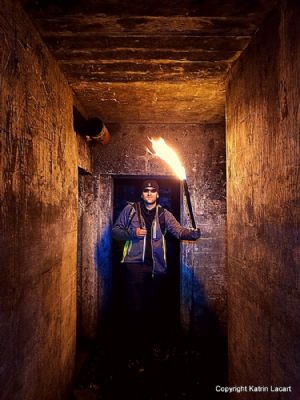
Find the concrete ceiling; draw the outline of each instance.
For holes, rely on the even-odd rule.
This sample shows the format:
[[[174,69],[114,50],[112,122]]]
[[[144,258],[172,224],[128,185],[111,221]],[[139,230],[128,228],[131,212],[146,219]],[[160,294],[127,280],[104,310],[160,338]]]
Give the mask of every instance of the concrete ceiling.
[[[229,69],[245,48],[269,11],[277,0],[168,0],[136,1],[106,0],[22,0],[23,5],[41,34],[43,39],[57,60],[69,83],[80,101],[91,116],[100,116],[104,122],[141,122],[212,123],[224,121],[224,83]]]

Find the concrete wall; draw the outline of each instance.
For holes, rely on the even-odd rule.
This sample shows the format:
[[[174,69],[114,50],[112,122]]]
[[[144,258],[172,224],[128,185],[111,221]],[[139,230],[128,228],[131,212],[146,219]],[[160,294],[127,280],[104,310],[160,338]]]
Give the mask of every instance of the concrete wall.
[[[79,204],[78,227],[78,246],[77,269],[77,324],[78,342],[94,340],[97,334],[98,304],[98,280],[96,256],[95,251],[97,244],[97,223],[99,218],[97,204],[99,193],[99,187],[91,174],[79,173]]]
[[[111,283],[112,275],[111,266],[107,268],[107,263],[111,261],[110,246],[110,239],[105,230],[109,224],[111,217],[110,193],[107,193],[111,185],[99,177],[88,174],[80,174],[79,181],[79,201],[78,254],[77,295],[77,327],[79,343],[89,342],[97,338],[98,326],[102,327],[109,309],[109,294],[111,290]]]
[[[77,142],[72,126],[72,94],[65,80],[25,14],[13,1],[5,0],[1,2],[0,19],[0,205],[0,314],[1,318],[0,333],[0,398],[4,400],[44,400],[63,399],[71,383],[74,367],[76,328],[76,261],[77,239]]]
[[[112,203],[111,202],[112,184],[111,176],[119,174],[128,175],[172,175],[170,170],[165,166],[163,162],[151,156],[145,149],[151,144],[146,137],[163,136],[167,142],[177,150],[186,167],[192,202],[197,225],[201,227],[202,233],[202,239],[196,243],[184,242],[181,249],[181,318],[183,326],[187,331],[198,334],[203,333],[208,326],[208,320],[224,328],[226,324],[225,249],[225,225],[226,211],[225,188],[225,138],[223,125],[172,124],[153,124],[145,125],[131,124],[117,125],[112,124],[108,127],[111,134],[111,141],[105,148],[100,145],[94,146],[93,151],[95,172],[103,183],[102,196],[100,194],[100,208],[107,210],[106,221],[102,221],[102,237],[110,231]],[[103,261],[101,269],[106,277],[108,286],[110,264]],[[185,204],[182,219],[183,225],[190,226]],[[100,248],[100,253],[109,247],[109,238],[107,243]]]
[[[299,80],[300,58],[300,2],[282,1],[265,22],[250,45],[232,71],[228,82],[227,99],[228,223],[228,279],[230,380],[233,385],[257,385],[292,386],[292,393],[251,393],[251,399],[300,399],[300,370],[300,285],[300,164],[300,112],[299,105],[300,85]],[[232,396],[238,399],[249,399],[249,393]]]

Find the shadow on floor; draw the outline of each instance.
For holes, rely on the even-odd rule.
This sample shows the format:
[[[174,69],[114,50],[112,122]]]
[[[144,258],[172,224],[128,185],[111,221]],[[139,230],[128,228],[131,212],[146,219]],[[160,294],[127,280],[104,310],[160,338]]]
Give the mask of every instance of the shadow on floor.
[[[216,385],[226,386],[227,380],[227,353],[225,341],[219,336],[210,335],[206,337],[200,337],[194,338],[176,334],[176,338],[171,339],[166,345],[152,345],[146,357],[141,360],[126,360],[122,357],[118,357],[118,346],[113,345],[108,338],[102,338],[90,349],[89,354],[81,368],[74,388],[72,400],[106,400],[128,398],[135,400],[159,400],[163,399],[182,400],[220,400],[227,399],[226,395],[216,392]]]

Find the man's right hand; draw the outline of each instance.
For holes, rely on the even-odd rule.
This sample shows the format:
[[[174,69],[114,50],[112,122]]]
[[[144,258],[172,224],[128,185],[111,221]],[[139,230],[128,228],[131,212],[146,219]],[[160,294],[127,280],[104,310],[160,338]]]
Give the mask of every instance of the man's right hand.
[[[138,238],[142,238],[146,236],[147,234],[147,230],[145,229],[140,228],[136,228],[136,235]]]
[[[192,229],[190,230],[191,234],[193,240],[196,240],[200,238],[201,236],[201,232],[199,228],[194,228],[196,229]]]

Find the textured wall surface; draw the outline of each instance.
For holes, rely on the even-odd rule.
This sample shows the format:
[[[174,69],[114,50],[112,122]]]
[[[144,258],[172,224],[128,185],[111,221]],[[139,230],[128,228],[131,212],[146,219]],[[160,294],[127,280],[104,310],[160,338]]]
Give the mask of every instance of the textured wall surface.
[[[79,179],[79,194],[78,261],[77,288],[77,326],[79,343],[89,341],[96,338],[98,331],[98,325],[102,328],[109,309],[109,295],[111,291],[111,282],[112,278],[111,263],[111,238],[107,231],[111,221],[111,181],[109,177],[101,177],[88,174],[80,174]]]
[[[299,79],[300,57],[300,4],[292,1],[282,1],[265,23],[232,72],[229,80],[227,98],[227,119],[228,141],[227,145],[228,167],[228,213],[229,349],[231,383],[238,385],[257,385],[292,386],[292,393],[252,393],[251,399],[289,399],[298,400],[300,396],[299,376],[300,372],[300,291],[300,194],[300,138]],[[239,399],[250,398],[248,393],[233,397]]]
[[[76,137],[77,141],[78,157],[78,167],[79,167],[85,171],[91,173],[92,171],[91,159],[90,148],[87,141],[85,137],[78,135]]]
[[[24,13],[13,2],[4,0],[1,4],[0,17],[0,194],[0,313],[1,317],[0,334],[0,398],[4,400],[44,400],[63,399],[72,379],[74,367],[76,324],[76,262],[77,228],[77,144],[72,125],[72,94],[59,70]]]
[[[97,333],[98,303],[98,284],[97,261],[97,256],[96,251],[97,245],[99,213],[98,201],[99,193],[99,181],[89,174],[79,174],[79,202],[78,231],[77,286],[77,330],[79,342],[94,339]]]
[[[110,124],[109,128],[111,135],[111,142],[104,148],[97,144],[93,149],[95,172],[103,175],[100,181],[107,179],[104,175],[154,175],[158,176],[173,175],[163,162],[152,156],[145,150],[150,143],[146,137],[163,136],[167,142],[177,150],[186,167],[191,196],[196,222],[202,229],[202,239],[195,243],[183,242],[181,252],[181,317],[183,325],[189,332],[200,333],[203,329],[203,321],[207,322],[207,317],[212,318],[224,327],[226,322],[225,255],[225,225],[226,211],[225,188],[225,141],[223,125],[170,124],[160,125],[152,124],[146,125],[128,124],[122,125]],[[102,204],[101,209],[111,210],[112,205],[107,203],[113,186],[109,178],[106,185],[107,191],[103,189]],[[189,226],[185,205],[182,220],[184,225]],[[108,218],[106,224],[112,223]]]

